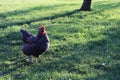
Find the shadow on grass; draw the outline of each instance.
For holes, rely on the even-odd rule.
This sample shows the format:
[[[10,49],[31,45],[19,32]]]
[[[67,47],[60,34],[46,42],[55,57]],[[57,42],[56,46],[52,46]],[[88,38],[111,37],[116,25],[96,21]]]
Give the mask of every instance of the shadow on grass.
[[[115,50],[119,47],[120,43],[119,39],[120,39],[119,35],[120,33],[120,29],[118,28],[111,28],[107,30],[106,30],[100,33],[106,36],[105,39],[97,41],[91,41],[84,45],[82,45],[78,43],[71,44],[67,43],[65,43],[70,45],[70,47],[68,46],[63,45],[57,46],[53,46],[56,47],[61,47],[57,50],[55,50],[55,48],[53,53],[51,50],[46,54],[42,56],[49,56],[49,54],[50,52],[53,56],[53,58],[59,58],[55,60],[54,59],[50,60],[45,63],[42,62],[40,65],[32,65],[28,67],[31,67],[28,73],[33,75],[33,77],[35,73],[51,73],[55,71],[59,72],[60,73],[65,70],[69,73],[73,73],[81,75],[87,75],[89,70],[87,71],[83,69],[76,68],[76,65],[79,64],[86,64],[90,67],[88,68],[92,68],[96,70],[103,70],[104,72],[103,74],[99,74],[95,77],[91,77],[83,79],[85,80],[98,80],[111,79],[115,78],[116,80],[119,79],[120,69],[120,65],[118,64],[110,64],[112,65],[111,67],[107,66],[100,65],[100,64],[93,65],[92,66],[90,61],[87,61],[88,56],[95,58],[94,56],[98,54],[101,55],[103,54],[103,58],[106,52],[108,56],[110,52],[116,53],[114,54],[110,54],[112,60],[116,60],[115,57],[117,55],[119,55],[119,50]],[[12,73],[18,69],[22,68],[28,65],[24,62],[25,61],[21,59],[19,60],[18,60],[13,64],[10,65],[15,65],[11,68],[10,69],[8,64],[2,64],[2,67],[7,68],[4,70],[2,70],[2,74],[1,72],[0,76],[4,76],[10,73]],[[63,55],[61,55],[60,54],[60,51],[64,51],[66,53],[61,53]],[[23,78],[21,79],[26,79],[25,75],[23,73]],[[32,78],[32,76],[26,75],[29,76],[28,78]],[[15,80],[17,79],[15,75],[14,78]],[[15,40],[19,39],[17,38],[13,40]],[[9,36],[12,36],[10,33]],[[97,52],[94,52],[96,49]],[[117,58],[118,61],[120,59],[118,58]],[[57,56],[58,55],[60,55],[61,56]],[[18,34],[17,32],[16,34]],[[69,75],[68,77],[70,77]],[[108,46],[110,47],[107,47]],[[113,48],[114,47],[116,48]],[[107,49],[107,52],[106,51]]]
[[[90,64],[93,62],[87,61],[88,56],[91,57],[95,58],[95,55],[99,56],[98,55],[98,54],[104,58],[106,58],[105,55],[110,55],[111,60],[114,61],[118,61],[119,59],[120,58],[114,59],[117,58],[113,56],[120,56],[119,51],[120,53],[119,48],[120,43],[119,39],[120,39],[119,33],[120,35],[120,31],[119,27],[115,27],[108,29],[101,32],[101,34],[105,35],[106,36],[105,39],[96,41],[91,41],[84,45],[82,45],[78,43],[74,43],[75,45],[70,44],[71,46],[71,48],[70,49],[68,45],[68,47],[64,45],[61,45],[62,48],[57,51],[56,52],[57,55],[59,55],[59,51],[62,50],[66,52],[68,54],[64,54],[62,55],[56,60],[51,61],[46,63],[41,63],[43,64],[36,66],[32,66],[35,67],[31,69],[28,73],[32,74],[37,73],[41,73],[45,72],[45,73],[49,72],[51,73],[55,71],[59,72],[60,73],[65,70],[69,73],[73,73],[81,75],[85,75],[89,74],[89,70],[80,69],[75,67],[76,64],[87,64],[89,67],[99,71],[99,70],[103,70],[104,73],[103,74],[99,74],[95,77],[91,77],[84,79],[87,80],[98,80],[113,79],[118,80],[120,78],[119,73],[120,75],[120,67],[119,63],[113,63],[107,66],[101,65],[100,64],[92,65]],[[70,43],[65,43],[68,44]],[[91,47],[92,45],[92,49]],[[51,53],[50,51],[49,53]],[[112,51],[112,55],[111,53]],[[102,60],[101,62],[103,62]],[[69,51],[71,52],[68,52]],[[109,63],[109,60],[108,61]],[[94,71],[93,72],[94,74]],[[73,78],[74,80],[74,77]]]
[[[93,56],[93,58],[95,58],[94,55],[98,55],[99,53],[100,57],[102,54],[103,58],[105,55],[110,55],[112,60],[119,60],[120,58],[116,58],[116,56],[120,56],[119,52],[120,38],[120,28],[118,27],[113,27],[103,31],[101,31],[102,36],[103,35],[105,35],[105,38],[100,40],[90,41],[87,43],[83,45],[78,43],[74,43],[74,41],[72,44],[68,43],[65,43],[69,45],[68,46],[64,45],[54,46],[53,49],[54,49],[53,51],[51,50],[46,54],[43,56],[49,56],[49,52],[52,56],[53,54],[53,58],[59,58],[55,60],[53,59],[50,61],[45,63],[41,63],[41,64],[36,66],[33,65],[31,70],[27,73],[35,75],[33,74],[37,72],[39,73],[46,72],[53,72],[55,71],[60,72],[64,70],[68,71],[68,73],[73,73],[81,75],[86,75],[88,74],[86,70],[83,70],[76,68],[75,67],[76,64],[86,64],[90,67],[95,67],[93,68],[99,70],[101,69],[106,73],[98,76],[104,76],[112,74],[111,71],[114,72],[116,72],[119,67],[119,65],[114,65],[113,63],[113,67],[108,67],[97,64],[98,65],[90,65],[91,63],[90,61],[86,61],[88,60],[87,57],[89,56]],[[23,65],[27,66],[23,59],[22,60],[23,56],[21,57],[20,58],[21,54],[17,53],[17,51],[22,49],[18,49],[22,47],[19,47],[19,48],[15,50],[11,48],[11,50],[8,49],[8,51],[6,50],[3,52],[6,52],[6,54],[2,53],[3,51],[1,51],[0,58],[1,56],[0,61],[2,61],[2,62],[7,60],[10,61],[17,61],[11,65],[3,63],[1,64],[5,69],[5,70],[1,68],[1,72],[0,76],[4,76],[10,73],[12,73],[18,69],[25,67]],[[17,40],[21,40],[20,36],[20,32],[13,32],[1,37],[0,42],[2,42],[0,45],[4,46],[4,45],[8,47],[13,47],[13,46],[17,47],[18,46],[22,46],[22,41],[20,42]],[[95,77],[86,79],[87,80],[91,80]],[[8,67],[10,66],[14,66],[12,68]],[[111,52],[116,54],[110,54]],[[13,41],[14,43],[10,42]],[[116,77],[118,76],[113,76]],[[15,54],[16,53],[18,54]]]
[[[112,67],[109,71],[104,73],[101,75],[95,76],[97,77],[92,77],[84,79],[85,80],[119,80],[120,78],[120,64],[116,64],[118,65],[114,65],[114,67]]]
[[[12,16],[19,15],[28,13],[38,10],[41,12],[43,10],[52,9],[56,9],[54,8],[59,7],[67,5],[68,4],[60,4],[56,5],[52,5],[42,6],[44,5],[40,6],[37,6],[29,9],[19,10],[12,11],[10,12],[0,13],[0,17],[7,18],[5,17]],[[72,5],[74,5],[73,3]]]
[[[28,25],[32,23],[33,22],[45,20],[51,20],[61,17],[63,17],[71,15],[79,11],[80,10],[76,10],[63,14],[57,14],[54,16],[50,16],[37,19],[25,21],[17,22],[13,23],[15,22],[10,22],[5,25],[0,25],[1,28],[6,28],[4,27],[15,25],[19,25],[28,24]]]
[[[16,42],[21,39],[20,36],[20,32],[12,32],[2,37],[0,37],[1,38],[0,41],[4,43],[0,43],[1,46],[5,46],[5,48],[4,47],[1,49],[4,49],[0,51],[1,52],[0,57],[1,57],[0,60],[2,63],[1,65],[0,63],[1,67],[1,71],[0,76],[7,76],[5,75],[9,74],[16,72],[19,69],[21,69],[25,67],[26,66],[28,65],[25,62],[24,58],[21,53],[20,51],[21,49],[19,48],[22,48],[17,46],[22,46],[22,41],[20,42]],[[71,60],[76,63],[76,60],[79,64],[80,59],[79,61],[79,57],[77,58],[76,54],[72,55],[71,55],[66,54],[67,55],[68,55],[68,56],[61,58],[57,61],[53,61],[49,63],[44,64],[41,66],[36,67],[35,71],[39,68],[40,68],[39,70],[44,72],[44,70],[46,70],[50,68],[51,68],[50,71],[53,71],[55,68],[60,71],[62,67],[66,67],[62,69],[68,69],[68,70],[70,73],[73,69],[72,68],[68,68],[74,65],[71,62]],[[56,57],[54,58],[59,57],[57,58],[64,56],[65,54],[59,56],[56,56],[60,54],[59,53],[58,51],[60,50],[69,51],[71,50],[71,47],[64,45],[59,45],[61,46],[56,46],[54,47],[59,47],[59,50],[57,49],[55,50],[54,48],[55,53],[54,51],[53,57]],[[13,46],[15,47],[19,47],[18,48],[14,50],[13,48],[12,48],[9,50],[9,47],[13,47]],[[66,66],[62,65],[61,64],[61,63],[65,64],[67,63],[70,64]],[[86,74],[84,71],[79,71],[79,73]],[[49,51],[48,54],[45,55],[49,56],[49,53],[52,53],[52,51]],[[73,46],[73,50],[75,47],[76,46]],[[11,63],[9,64],[10,63],[5,63],[7,62],[6,61]],[[75,71],[78,69],[74,69],[74,70]],[[57,64],[54,66],[52,65]],[[7,51],[6,48],[7,48],[8,48]],[[31,71],[30,75],[32,73]],[[11,42],[13,41],[14,43]],[[58,65],[60,64],[61,66]],[[65,47],[67,48],[64,48]],[[16,77],[15,78],[16,80]]]
[[[23,59],[21,59],[17,58],[17,59],[9,61],[9,63],[5,62],[1,64],[1,69],[0,67],[1,73],[0,71],[0,76],[6,76],[8,74],[14,73],[12,72],[19,70],[17,69],[21,69],[25,67],[31,65],[28,63],[24,63],[27,62]],[[10,62],[11,62],[11,63],[10,64]],[[11,66],[11,67],[10,68],[10,66]]]
[[[26,62],[24,54],[22,52],[22,44],[23,46],[22,41],[22,39],[20,33],[21,32],[11,32],[1,37],[0,38],[0,43],[1,41],[0,46],[0,58],[1,56],[0,61],[1,61],[0,66],[0,75],[1,77],[3,76],[7,76],[5,75],[10,74],[17,71],[18,69],[22,69],[27,66],[29,66],[29,63]]]
[[[71,15],[79,11],[80,10],[74,10],[66,13],[53,15],[40,18],[32,19],[24,21],[19,21],[15,22],[9,21],[4,24],[1,23],[0,28],[4,28],[8,26],[17,25],[19,25],[28,24],[28,25],[32,23],[33,22],[45,20],[50,20],[48,19],[52,20],[57,18]],[[46,10],[50,8],[51,10],[57,8],[55,7],[60,7],[64,5],[69,5],[67,4],[60,4],[62,5],[48,6],[41,6],[35,7],[25,10],[19,10],[11,12],[5,13],[0,14],[0,16],[4,18],[8,16],[9,14],[9,16],[16,15],[21,15],[25,13],[34,12],[34,10],[39,10],[41,13],[41,10]],[[74,4],[70,4],[70,6],[76,5]]]
[[[8,34],[4,34],[6,35],[0,37],[0,43],[1,41],[0,46],[0,54],[1,52],[0,56],[0,58],[1,56],[0,61],[7,61],[5,60],[10,59],[14,56],[13,55],[17,58],[20,56],[18,55],[21,49],[20,48],[22,47],[19,47],[23,44],[22,43],[20,35],[20,32],[12,32]],[[14,50],[14,51],[13,52],[13,50]]]
[[[45,20],[51,20],[61,17],[69,16],[80,11],[81,10],[78,9],[68,12],[60,14],[58,14],[50,16],[40,18],[36,19],[32,19],[24,21],[20,21],[16,22],[9,21],[4,24],[2,24],[1,23],[0,28],[4,28],[8,26],[17,25],[19,25],[28,24],[28,25],[32,23],[33,22]],[[50,8],[51,10],[51,8],[54,9],[56,7],[60,7],[64,5],[68,5],[66,4],[60,4],[62,5],[48,6],[39,6],[24,10],[18,10],[11,12],[4,13],[0,14],[0,16],[4,18],[8,16],[17,15],[21,15],[25,13],[33,12],[35,10],[39,10],[41,13],[41,10],[45,10],[46,8],[46,10]],[[100,9],[99,10],[86,15],[86,16],[92,14],[100,12],[107,10],[112,9],[119,7],[119,5],[120,3],[116,3],[102,4],[104,3],[100,4],[96,2],[95,5],[95,7],[99,7],[96,9]],[[74,5],[76,4],[72,4],[70,5]]]
[[[99,1],[94,3],[93,4],[93,9],[94,7],[98,10],[96,10],[98,14],[98,12],[102,12],[106,10],[109,10],[114,9],[120,7],[119,3],[120,5],[120,2],[116,3],[112,2],[109,3],[110,2],[108,1]],[[108,2],[107,4],[106,2],[107,2]]]
[[[110,59],[106,62],[111,65],[105,65],[107,64],[103,65],[99,64],[93,65],[91,66],[95,69],[104,71],[104,72],[103,74],[99,74],[95,77],[91,77],[84,79],[87,80],[119,80],[120,78],[120,63],[117,61],[120,60],[120,48],[119,50],[120,46],[119,48],[120,42],[120,35],[119,37],[120,33],[120,29],[119,26],[117,27],[113,27],[108,29],[101,32],[102,35],[105,35],[105,39],[104,39],[97,41],[91,41],[87,43],[89,44],[87,44],[90,51],[95,51],[95,50],[102,53],[99,55],[103,55],[106,59],[108,58]],[[114,61],[117,63],[112,63],[109,61]]]
[[[97,52],[104,54],[105,53],[109,54],[109,52],[117,53],[115,54],[111,54],[111,58],[114,60],[116,60],[114,56],[115,55],[119,55],[118,49],[116,52],[116,48],[118,48],[119,46],[118,44],[120,43],[119,39],[120,39],[119,35],[120,33],[120,29],[118,28],[111,28],[107,30],[106,30],[100,33],[106,36],[104,40],[94,41],[91,42],[91,41],[84,45],[82,45],[78,43],[71,43],[73,44],[65,43],[70,45],[68,46],[62,45],[58,47],[61,47],[57,50],[53,50],[55,51],[52,58],[59,58],[55,60],[53,59],[50,61],[45,63],[42,62],[40,65],[35,65],[29,66],[32,68],[27,72],[30,74],[34,75],[36,73],[45,73],[49,72],[51,73],[55,71],[59,72],[60,73],[65,70],[69,73],[73,73],[81,75],[87,75],[88,73],[89,72],[83,69],[76,68],[76,64],[87,64],[90,68],[94,68],[95,69],[100,70],[100,69],[104,71],[106,73],[96,76],[98,77],[91,77],[84,79],[87,80],[94,80],[99,78],[104,80],[104,78],[110,79],[114,79],[111,77],[112,73],[115,79],[119,79],[119,73],[120,65],[116,64],[116,66],[114,63],[112,67],[107,67],[100,65],[91,65],[91,63],[90,61],[86,61],[88,60],[87,57],[89,56],[93,56],[93,58],[96,58],[92,55],[98,55],[98,53]],[[19,59],[21,60],[17,60],[15,63],[11,64],[12,68],[8,67],[11,65],[5,63],[1,64],[5,69],[5,70],[1,68],[2,70],[2,74],[1,72],[0,76],[4,76],[8,74],[12,73],[18,69],[20,69],[26,66],[27,66],[25,62],[20,57]],[[12,38],[8,41],[14,40],[17,40],[21,37],[16,37],[18,38]],[[44,56],[49,56],[49,52],[50,53],[52,54],[53,52],[50,50],[47,55],[46,53]],[[64,55],[60,55],[59,51],[63,51],[66,53],[61,53]],[[9,36],[13,36],[12,33],[10,34],[7,35]],[[20,33],[15,33],[14,36],[19,34]],[[23,78],[26,79],[25,75],[23,75]],[[12,54],[8,54],[13,58]],[[3,43],[0,45],[4,45],[6,43]],[[14,79],[16,80],[16,78],[14,75]],[[19,44],[15,45],[13,46],[19,46],[17,45]],[[107,48],[107,50],[109,51],[105,52]],[[33,77],[30,77],[28,74],[29,78],[31,78]],[[94,52],[95,50],[98,51],[96,52]],[[119,59],[120,58],[116,59],[119,60]],[[14,58],[13,61],[15,61]],[[58,46],[53,46],[56,47]],[[61,56],[56,56],[59,55]],[[114,75],[115,74],[116,72],[116,75]],[[3,36],[2,38],[4,38]],[[114,46],[115,48],[113,48]],[[69,75],[68,77],[70,77]],[[108,46],[110,47],[107,47]]]

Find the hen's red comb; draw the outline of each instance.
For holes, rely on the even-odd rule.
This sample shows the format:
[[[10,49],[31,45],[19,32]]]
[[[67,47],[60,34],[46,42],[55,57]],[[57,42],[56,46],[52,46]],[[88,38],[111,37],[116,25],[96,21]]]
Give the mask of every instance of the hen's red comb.
[[[41,30],[45,30],[46,29],[44,25],[43,27],[42,25]]]

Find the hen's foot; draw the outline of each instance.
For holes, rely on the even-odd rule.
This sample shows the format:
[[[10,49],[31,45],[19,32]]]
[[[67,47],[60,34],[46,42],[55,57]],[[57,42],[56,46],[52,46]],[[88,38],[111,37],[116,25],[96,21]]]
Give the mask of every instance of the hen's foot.
[[[27,59],[25,60],[29,63],[32,63],[32,57],[30,57]]]
[[[37,57],[35,60],[35,64],[39,64],[38,59]]]

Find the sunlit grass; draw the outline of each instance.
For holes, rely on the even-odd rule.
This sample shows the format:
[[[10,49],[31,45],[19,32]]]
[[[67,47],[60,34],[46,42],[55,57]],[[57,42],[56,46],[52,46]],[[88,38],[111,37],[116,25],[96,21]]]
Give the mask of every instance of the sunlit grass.
[[[82,1],[80,0],[37,0],[0,0],[0,58],[0,80],[24,80],[28,79],[29,80],[38,80],[36,79],[43,80],[119,80],[120,66],[120,39],[120,10],[119,12],[120,6],[120,0],[111,1],[113,0],[93,0],[92,7],[92,11],[88,12],[82,12],[78,11],[81,5]],[[22,52],[22,45],[21,35],[19,31],[22,27],[23,28],[32,33],[36,36],[40,24],[45,25],[50,39],[51,46],[49,50],[43,55],[39,58],[40,64],[36,65],[37,64],[27,64],[25,60],[26,56]]]

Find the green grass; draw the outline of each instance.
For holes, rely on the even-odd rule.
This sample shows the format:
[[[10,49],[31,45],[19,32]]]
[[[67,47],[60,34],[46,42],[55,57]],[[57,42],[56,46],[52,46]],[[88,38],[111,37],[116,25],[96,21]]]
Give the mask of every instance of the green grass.
[[[93,0],[92,5],[92,11],[88,12],[83,12],[78,11],[82,3],[82,0],[25,0],[0,0],[0,80],[119,80],[120,78],[120,21],[120,1],[118,0],[112,1],[114,0]],[[42,61],[38,65],[34,64],[27,64],[25,60],[26,56],[22,52],[22,48],[23,42],[22,44],[21,36],[19,30],[23,28],[32,33],[36,35],[38,31],[39,24],[45,25],[47,29],[47,32],[50,38],[51,45],[49,50],[43,55],[38,59]],[[18,76],[21,72],[22,76]]]

